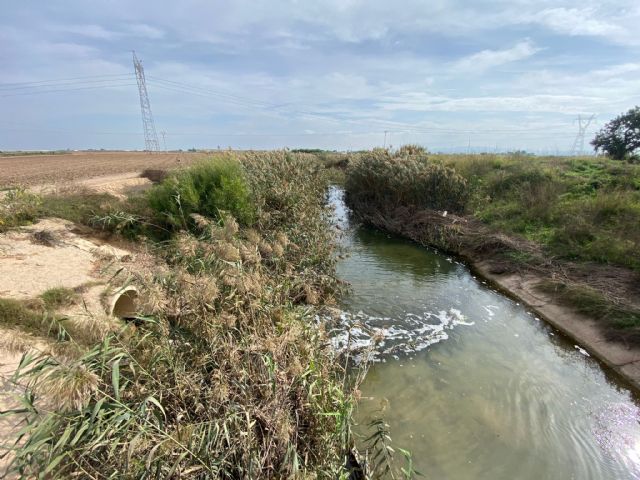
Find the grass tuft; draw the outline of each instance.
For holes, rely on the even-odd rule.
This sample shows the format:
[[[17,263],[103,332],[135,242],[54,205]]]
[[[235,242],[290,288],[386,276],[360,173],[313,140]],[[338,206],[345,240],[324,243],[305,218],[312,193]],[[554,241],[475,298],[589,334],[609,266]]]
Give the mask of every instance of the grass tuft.
[[[47,290],[40,295],[40,296],[44,302],[45,307],[49,310],[55,310],[67,306],[73,305],[78,299],[78,295],[74,290],[64,287],[56,287]]]
[[[571,306],[578,312],[599,320],[600,324],[607,326],[609,336],[616,339],[620,339],[621,331],[627,331],[622,334],[628,340],[640,341],[640,311],[623,306],[606,297],[596,289],[583,285],[568,285],[564,283],[552,281],[544,281],[537,287],[542,291],[553,295],[555,299],[566,305]]]

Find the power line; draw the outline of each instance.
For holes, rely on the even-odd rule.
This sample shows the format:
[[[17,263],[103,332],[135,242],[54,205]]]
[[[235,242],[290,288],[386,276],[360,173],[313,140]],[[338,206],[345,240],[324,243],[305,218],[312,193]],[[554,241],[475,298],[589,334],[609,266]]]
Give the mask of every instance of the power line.
[[[122,74],[105,74],[99,75],[81,76],[62,78],[60,79],[44,80],[25,82],[4,83],[0,83],[0,88],[8,87],[6,88],[16,87],[24,85],[32,85],[46,83],[54,83],[63,81],[84,79],[99,78],[113,77],[126,76],[131,76],[131,73],[124,73]]]
[[[6,94],[1,94],[0,97],[5,97],[24,96],[41,94],[48,93],[53,93],[74,91],[95,89],[106,88],[112,88],[137,85],[134,83],[117,83],[115,84],[105,85],[91,86],[71,88],[58,89],[46,90],[40,90],[28,92],[22,92]]]
[[[191,85],[184,83],[171,80],[162,79],[151,75],[147,77],[153,81],[161,82],[166,85],[180,88],[186,90],[202,93],[211,96],[222,98],[226,98],[234,101],[263,107],[272,108],[278,107],[279,105],[239,96],[232,94],[209,89],[208,88]]]
[[[46,88],[88,85],[124,81],[133,79],[133,75],[123,75],[120,77],[115,77],[106,79],[94,80],[71,81],[67,82],[47,83],[36,85],[9,87],[0,87],[0,92],[9,92],[17,90],[28,90],[37,91],[41,88]]]
[[[418,133],[488,134],[493,135],[502,133],[507,134],[519,134],[530,135],[532,131],[540,131],[551,130],[551,126],[485,130],[471,129],[449,129],[438,127],[422,127],[399,122],[371,119],[364,121],[340,118],[327,114],[296,109],[285,112],[292,115],[306,116],[334,123],[343,124],[347,123],[361,125],[365,123],[370,123],[382,129],[395,132]],[[154,86],[166,90],[208,98],[213,98],[248,108],[256,108],[267,109],[271,112],[275,111],[285,113],[277,109],[283,105],[271,104],[257,100],[229,94],[190,85],[180,82],[170,81],[153,76],[149,76]]]
[[[387,121],[378,119],[356,120],[338,117],[334,114],[313,112],[298,109],[282,111],[282,107],[291,105],[290,103],[280,104],[275,104],[184,83],[152,76],[148,76],[156,87],[166,90],[198,96],[212,98],[250,109],[260,109],[304,117],[309,117],[340,124],[348,123],[357,125],[370,124],[384,130],[409,134],[431,134],[435,133],[444,134],[515,134],[531,136],[534,131],[547,131],[553,127],[547,126],[526,127],[520,128],[496,128],[488,130],[479,130],[475,128],[463,129],[456,129],[428,126],[418,126],[401,122]],[[101,76],[69,77],[64,79],[35,81],[0,85],[0,94],[2,89],[6,90],[27,89],[31,91],[25,92],[2,94],[0,97],[81,90],[94,88],[127,86],[131,84],[121,83],[121,77],[127,77],[133,74],[108,74]],[[87,84],[100,83],[95,87]],[[70,82],[53,84],[66,80]],[[550,132],[547,136],[557,136]],[[66,88],[49,88],[61,86]]]
[[[274,104],[235,95],[185,83],[163,79],[155,76],[149,75],[148,77],[155,86],[170,91],[192,94],[197,96],[214,98],[245,107],[255,107],[276,110],[289,104]],[[371,119],[367,121],[387,130],[402,129],[408,132],[422,133],[449,132],[467,134],[485,133],[489,134],[504,133],[512,133],[527,134],[533,131],[548,131],[559,126],[543,126],[479,130],[475,128],[463,129],[450,129],[438,127],[423,127],[399,122]],[[357,123],[352,119],[337,118],[329,114],[296,109],[287,111],[287,113],[309,116],[338,123]]]
[[[514,134],[530,140],[536,138],[568,138],[568,135],[556,132],[542,133],[558,126],[538,126],[515,128],[495,128],[488,130],[480,130],[473,128],[466,129],[425,126],[372,118],[368,119],[357,119],[336,117],[335,114],[312,112],[301,110],[283,110],[281,108],[292,104],[275,104],[175,81],[149,76],[154,86],[165,90],[219,100],[255,110],[259,109],[299,116],[316,118],[342,125],[351,124],[361,127],[368,124],[385,131],[389,134],[417,135],[424,134],[436,134],[440,136],[461,135],[467,136],[472,133],[477,136],[489,135]],[[115,77],[128,77],[132,74],[111,74],[102,76],[70,77],[64,79],[17,83],[0,85],[0,89],[4,86],[5,90],[27,89],[31,91],[4,94],[0,94],[3,97],[106,88],[115,88],[135,85]],[[341,132],[302,134],[298,133],[272,134],[243,134],[206,132],[202,133],[172,132],[172,135],[197,135],[246,136],[362,135],[382,133],[378,132]],[[153,121],[146,91],[146,80],[142,69],[142,76],[144,91],[141,95],[141,110],[143,110],[143,128],[146,112],[142,104],[148,105],[149,118]],[[153,137],[157,140],[154,123],[152,127],[153,133],[145,127],[145,146],[147,131],[151,136],[151,147],[155,144]],[[136,75],[139,92],[141,87],[140,80]],[[578,144],[583,148],[584,135]],[[117,134],[109,132],[96,132],[96,134]],[[66,83],[53,84],[52,82],[62,82]],[[583,127],[585,131],[588,124]]]

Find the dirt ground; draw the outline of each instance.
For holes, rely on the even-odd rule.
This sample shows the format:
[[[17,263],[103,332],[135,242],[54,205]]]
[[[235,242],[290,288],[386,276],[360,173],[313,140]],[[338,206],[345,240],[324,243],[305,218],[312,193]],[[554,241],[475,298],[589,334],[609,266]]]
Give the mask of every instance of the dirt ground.
[[[129,172],[140,172],[147,168],[168,170],[189,164],[216,154],[203,152],[159,152],[155,153],[147,152],[110,152],[74,152],[62,154],[5,156],[0,156],[0,189],[18,185],[30,186],[37,185],[52,185],[111,175],[119,175]]]
[[[58,287],[75,288],[97,280],[96,273],[96,261],[105,257],[120,259],[130,255],[129,252],[108,244],[99,244],[96,240],[82,236],[73,223],[59,219],[44,219],[35,224],[0,234],[0,298],[27,299],[36,297],[47,289]],[[38,238],[45,231],[48,241],[45,245]]]
[[[71,305],[65,306],[57,312],[71,322],[90,322],[91,326],[103,321],[110,312],[111,301],[119,289],[108,285],[115,273],[130,262],[132,252],[99,240],[72,223],[63,219],[47,218],[34,224],[0,234],[0,297],[19,300],[34,299],[48,289],[56,287],[63,287],[76,290],[79,298]],[[21,336],[16,336],[17,330],[4,326],[0,330],[0,412],[20,407],[19,398],[24,389],[12,379],[23,353],[34,348],[40,351],[46,351],[46,345],[40,337],[27,336],[26,347]],[[17,478],[4,476],[13,454],[6,452],[16,438],[17,433],[24,425],[24,415],[0,416],[0,478]],[[112,185],[114,181],[110,176],[94,186]]]

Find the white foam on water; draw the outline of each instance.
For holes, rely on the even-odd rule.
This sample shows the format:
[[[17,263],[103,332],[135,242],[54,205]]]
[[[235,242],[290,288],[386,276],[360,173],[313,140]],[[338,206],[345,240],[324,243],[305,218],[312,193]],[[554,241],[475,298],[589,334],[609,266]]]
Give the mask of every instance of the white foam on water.
[[[399,359],[401,355],[410,355],[423,350],[434,344],[450,338],[447,332],[460,325],[471,326],[475,322],[468,322],[460,310],[452,308],[447,311],[415,313],[406,313],[403,318],[380,317],[368,315],[361,311],[355,313],[341,312],[338,319],[334,321],[329,333],[331,344],[335,351],[339,353],[350,351],[355,361],[360,362],[366,358],[369,361],[384,361],[388,357]]]

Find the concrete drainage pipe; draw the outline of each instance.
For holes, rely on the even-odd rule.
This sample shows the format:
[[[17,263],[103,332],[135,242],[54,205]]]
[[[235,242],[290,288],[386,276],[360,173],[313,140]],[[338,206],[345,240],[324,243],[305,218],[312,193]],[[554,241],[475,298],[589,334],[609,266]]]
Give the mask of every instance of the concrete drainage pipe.
[[[115,317],[123,319],[129,319],[137,317],[138,307],[138,292],[136,288],[132,286],[128,286],[117,291],[113,296],[110,306],[110,314]]]

